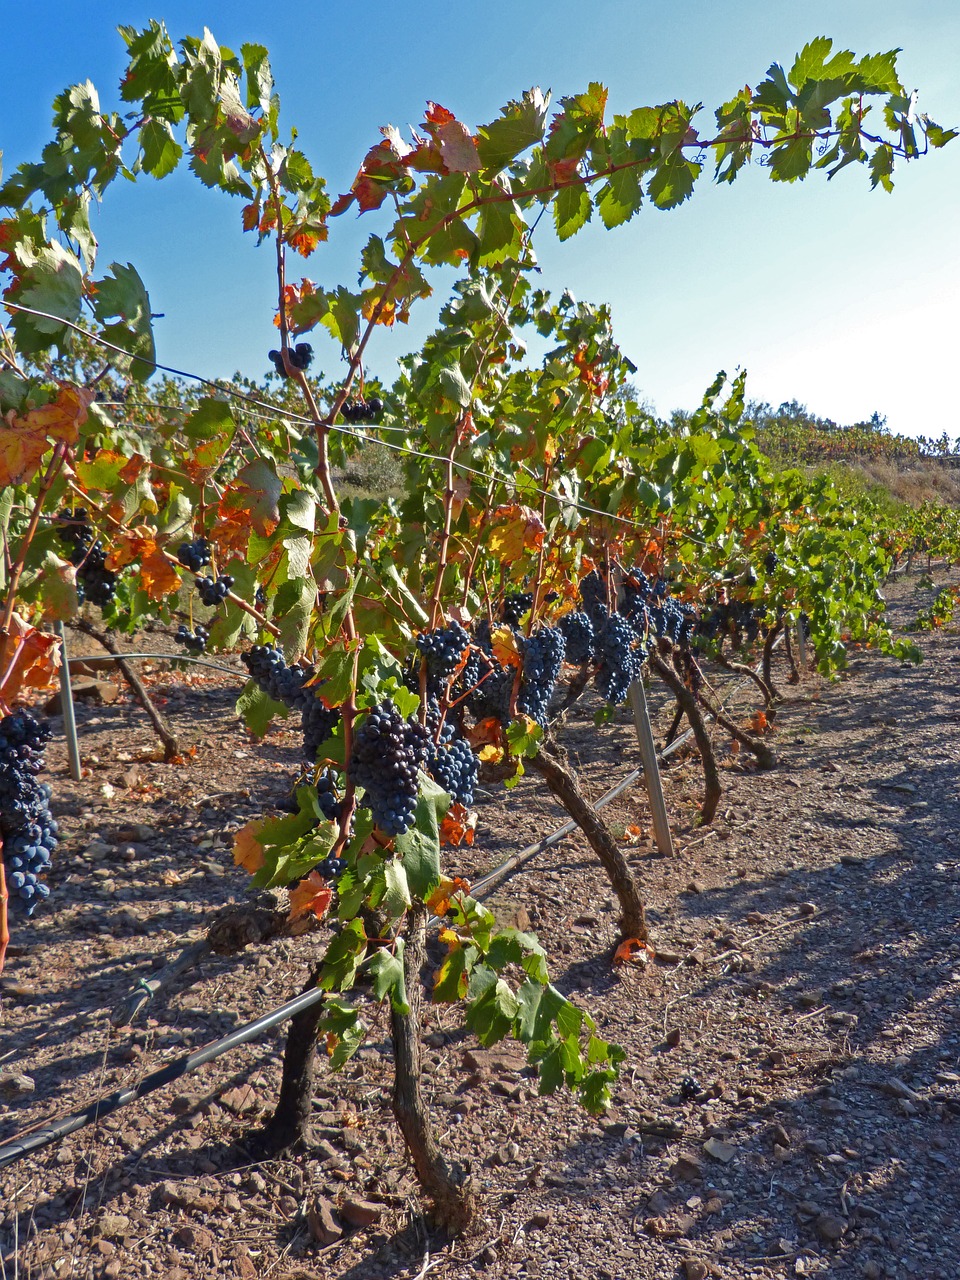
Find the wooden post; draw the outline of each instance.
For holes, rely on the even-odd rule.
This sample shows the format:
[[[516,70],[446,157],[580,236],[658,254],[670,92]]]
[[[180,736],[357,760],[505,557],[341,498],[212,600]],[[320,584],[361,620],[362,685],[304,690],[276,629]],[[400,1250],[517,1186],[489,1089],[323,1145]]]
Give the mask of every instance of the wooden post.
[[[635,679],[629,687],[629,698],[639,745],[645,781],[651,808],[656,844],[662,855],[672,857],[674,853],[668,816],[664,798],[655,745],[644,689],[641,681]]]

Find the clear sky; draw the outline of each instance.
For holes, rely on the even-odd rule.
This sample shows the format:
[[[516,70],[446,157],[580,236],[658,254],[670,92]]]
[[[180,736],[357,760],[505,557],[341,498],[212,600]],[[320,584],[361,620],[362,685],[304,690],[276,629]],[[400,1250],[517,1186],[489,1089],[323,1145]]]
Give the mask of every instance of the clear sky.
[[[641,0],[417,0],[360,0],[290,4],[48,0],[41,8],[0,0],[4,73],[0,80],[0,137],[5,175],[49,141],[52,99],[67,84],[91,78],[105,108],[115,108],[124,47],[114,27],[162,18],[175,40],[208,27],[223,46],[255,41],[268,47],[285,120],[335,196],[348,188],[380,125],[417,126],[427,99],[437,100],[473,127],[495,117],[503,103],[535,84],[564,96],[597,79],[609,87],[611,112],[677,98],[706,105],[702,120],[745,83],[757,84],[773,60],[788,63],[807,40],[823,34],[859,55],[901,47],[899,69],[907,89],[920,88],[919,108],[945,127],[960,125],[960,2],[952,0],[905,7],[899,0],[723,0],[675,0],[670,6]],[[611,305],[620,345],[638,367],[636,383],[660,413],[694,406],[718,369],[748,368],[748,395],[775,404],[794,398],[840,423],[886,414],[891,429],[909,434],[960,435],[955,373],[960,360],[960,139],[897,172],[895,192],[870,191],[867,173],[851,166],[829,184],[820,172],[795,185],[773,184],[757,166],[731,187],[714,188],[705,174],[688,204],[666,214],[647,207],[628,226],[607,233],[598,222],[561,246],[542,223],[535,242],[546,287]],[[275,300],[272,256],[239,230],[240,202],[206,191],[185,171],[161,182],[115,183],[95,224],[103,264],[132,261],[144,277],[156,313],[159,360],[209,377],[266,373]],[[303,268],[323,285],[355,284],[357,253],[378,215],[356,219],[352,211],[331,223],[331,239]],[[419,345],[431,319],[426,310],[421,323],[382,337],[370,354],[373,370],[390,379],[395,355]],[[335,375],[339,352],[320,334],[313,340],[319,363]]]

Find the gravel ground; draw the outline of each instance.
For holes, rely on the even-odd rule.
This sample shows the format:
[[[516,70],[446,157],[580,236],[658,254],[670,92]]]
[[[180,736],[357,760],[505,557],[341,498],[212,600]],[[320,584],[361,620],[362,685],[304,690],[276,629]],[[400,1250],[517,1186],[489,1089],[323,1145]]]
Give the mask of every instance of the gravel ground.
[[[313,1149],[285,1160],[255,1161],[243,1141],[269,1112],[280,1075],[283,1027],[0,1171],[0,1277],[360,1278],[590,1276],[608,1280],[825,1275],[956,1280],[960,1275],[960,1013],[960,794],[960,656],[956,627],[918,637],[926,659],[916,670],[870,652],[855,652],[843,680],[787,686],[771,738],[780,764],[760,773],[718,733],[725,797],[712,828],[695,827],[700,765],[680,752],[663,777],[676,835],[676,857],[657,855],[642,788],[632,788],[605,810],[645,888],[657,962],[612,968],[617,906],[586,842],[574,835],[525,864],[493,897],[499,915],[533,924],[547,948],[557,986],[596,1016],[603,1035],[628,1051],[612,1112],[597,1122],[564,1096],[542,1099],[518,1049],[481,1050],[449,1006],[427,1011],[427,1093],[444,1151],[471,1164],[484,1196],[476,1233],[451,1244],[429,1234],[389,1107],[390,1047],[382,1011],[370,1008],[370,1040],[342,1074],[319,1067]],[[231,865],[230,833],[287,792],[299,730],[281,724],[259,745],[238,727],[231,708],[239,682],[199,669],[188,677],[158,666],[146,679],[189,751],[178,765],[159,764],[145,716],[129,698],[79,708],[85,778],[70,782],[62,737],[47,752],[63,834],[47,908],[17,928],[0,988],[0,1143],[123,1087],[276,1006],[301,988],[323,933],[205,960],[123,1030],[110,1030],[109,1011],[203,933],[213,909],[246,898],[245,877]],[[481,800],[478,840],[453,869],[472,877],[560,825],[562,815],[536,778]],[[626,714],[597,732],[588,698],[574,709],[561,735],[594,799],[637,764],[637,748]],[[913,576],[891,587],[891,617],[902,628],[934,594]],[[731,706],[744,717],[753,709],[748,686]],[[662,733],[670,712],[654,694],[655,719]]]

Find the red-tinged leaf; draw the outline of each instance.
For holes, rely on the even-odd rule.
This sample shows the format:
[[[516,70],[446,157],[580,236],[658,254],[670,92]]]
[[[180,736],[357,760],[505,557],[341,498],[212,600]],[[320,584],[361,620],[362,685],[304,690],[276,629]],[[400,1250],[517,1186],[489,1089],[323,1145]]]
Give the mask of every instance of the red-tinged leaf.
[[[751,720],[751,729],[756,733],[762,733],[768,728],[768,722],[766,714],[762,710],[758,710],[753,716]]]
[[[14,613],[11,618],[8,633],[0,636],[0,676],[4,681],[0,689],[0,699],[8,704],[12,703],[22,688],[41,688],[51,683],[62,662],[59,638],[39,631],[24,621],[18,614]]]
[[[30,482],[39,470],[42,458],[50,446],[45,436],[23,427],[0,425],[0,488]]]
[[[436,134],[444,166],[448,172],[459,173],[477,172],[482,168],[476,141],[465,126],[460,121],[452,120],[438,127]]]
[[[245,206],[242,211],[242,227],[245,232],[257,229],[260,219],[260,208],[258,203],[254,202]]]
[[[428,101],[425,119],[425,128],[434,125],[445,125],[456,121],[455,115],[445,107],[432,101]]]
[[[326,228],[311,230],[305,229],[288,234],[286,238],[289,245],[304,258],[309,257],[315,250],[321,241],[326,239]]]
[[[358,203],[361,214],[362,213],[378,209],[388,197],[390,188],[386,182],[376,180],[365,175],[361,175],[354,184],[353,191]]]
[[[119,474],[120,480],[127,484],[133,484],[139,476],[146,465],[146,459],[138,453],[134,453],[126,462]]]
[[[328,216],[333,217],[339,216],[347,210],[354,201],[356,197],[354,191],[352,190],[339,196],[333,203],[330,209]]]
[[[235,833],[233,848],[234,863],[254,876],[264,865],[264,848],[257,838],[264,825],[264,819],[253,819]]]
[[[500,507],[495,514],[500,521],[491,531],[488,544],[490,552],[506,564],[514,563],[526,550],[539,550],[542,545],[546,529],[538,513],[531,508],[517,504]]]
[[[482,748],[488,745],[495,745],[498,751],[502,742],[502,729],[498,720],[492,717],[488,717],[465,729],[465,735],[473,748]],[[481,751],[481,758],[491,758],[490,756],[484,757]]]
[[[313,871],[290,892],[290,913],[288,918],[292,921],[311,913],[321,920],[326,915],[333,898],[333,892],[329,884],[315,871]]]

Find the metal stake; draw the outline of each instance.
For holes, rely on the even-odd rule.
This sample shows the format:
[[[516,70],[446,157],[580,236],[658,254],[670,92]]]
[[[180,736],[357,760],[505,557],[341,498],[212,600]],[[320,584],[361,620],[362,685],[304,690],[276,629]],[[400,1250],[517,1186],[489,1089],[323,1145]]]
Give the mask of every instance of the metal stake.
[[[662,855],[673,857],[674,852],[668,816],[663,793],[655,744],[643,684],[639,681],[633,681],[629,689],[629,698],[639,745],[645,781],[651,808],[656,844]]]
[[[75,713],[66,647],[66,641],[64,624],[61,620],[57,625],[57,629],[61,643],[61,658],[60,679],[61,701],[71,777],[76,782],[81,781],[81,767]]]

